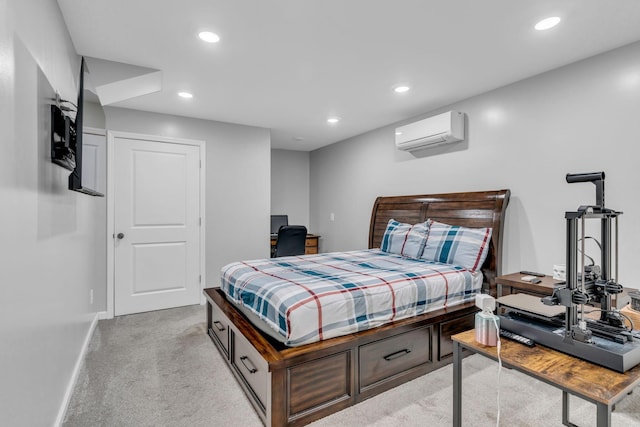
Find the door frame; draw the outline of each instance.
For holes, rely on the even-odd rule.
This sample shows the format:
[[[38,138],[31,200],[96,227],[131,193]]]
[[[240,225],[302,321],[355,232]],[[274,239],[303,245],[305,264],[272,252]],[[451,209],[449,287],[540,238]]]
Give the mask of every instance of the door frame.
[[[152,135],[108,130],[107,135],[107,189],[106,193],[107,211],[107,318],[114,318],[115,278],[115,192],[114,188],[116,168],[115,161],[115,139],[120,138],[133,139],[175,144],[191,145],[199,147],[200,163],[199,177],[200,185],[200,206],[199,211],[201,222],[199,235],[200,239],[199,245],[200,283],[200,304],[204,304],[206,300],[202,291],[206,282],[205,271],[205,242],[206,232],[205,210],[206,202],[205,198],[206,170],[206,141]]]

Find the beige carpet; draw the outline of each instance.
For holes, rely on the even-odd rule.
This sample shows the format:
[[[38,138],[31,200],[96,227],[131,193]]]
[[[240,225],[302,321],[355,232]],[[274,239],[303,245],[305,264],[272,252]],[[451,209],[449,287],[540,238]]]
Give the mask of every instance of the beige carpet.
[[[93,337],[63,425],[67,427],[78,426],[262,426],[261,422],[205,332],[205,309],[201,305],[119,317],[115,319],[100,321]],[[452,368],[448,366],[311,424],[315,427],[364,426],[450,426],[452,422]],[[501,426],[561,426],[561,391],[513,371],[503,369],[501,376]],[[497,402],[497,363],[475,354],[463,360],[463,426],[496,426]],[[617,405],[611,419],[614,427],[640,426],[640,389]],[[572,397],[571,404],[571,421],[580,426],[595,426],[596,406]]]

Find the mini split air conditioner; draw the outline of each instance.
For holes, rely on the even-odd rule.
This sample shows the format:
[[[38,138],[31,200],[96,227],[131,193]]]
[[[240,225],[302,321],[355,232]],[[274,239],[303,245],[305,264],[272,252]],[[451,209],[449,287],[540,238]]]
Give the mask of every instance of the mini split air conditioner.
[[[454,111],[451,111],[396,128],[396,135],[395,140],[396,146],[399,150],[410,151],[463,140],[465,132],[464,127],[464,113]]]

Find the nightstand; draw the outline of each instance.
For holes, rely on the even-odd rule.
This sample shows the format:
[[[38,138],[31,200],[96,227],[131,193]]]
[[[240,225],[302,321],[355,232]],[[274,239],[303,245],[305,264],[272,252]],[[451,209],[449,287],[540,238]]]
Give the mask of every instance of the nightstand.
[[[496,277],[497,291],[497,298],[498,297],[515,293],[523,293],[535,296],[542,296],[540,297],[551,295],[556,284],[562,283],[562,281],[556,280],[549,276],[541,277],[542,282],[535,284],[520,280],[527,275],[520,273],[512,273],[510,274]]]

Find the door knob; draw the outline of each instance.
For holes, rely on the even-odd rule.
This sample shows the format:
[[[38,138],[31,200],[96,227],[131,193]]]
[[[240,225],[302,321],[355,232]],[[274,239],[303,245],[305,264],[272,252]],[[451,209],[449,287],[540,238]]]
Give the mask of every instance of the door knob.
[[[119,239],[123,239],[125,235],[123,234],[125,233],[118,233],[116,237]]]

